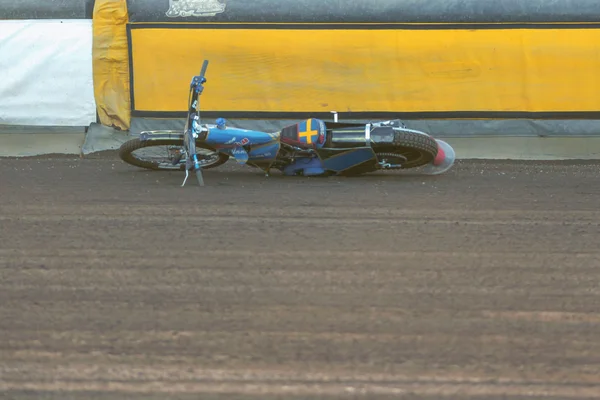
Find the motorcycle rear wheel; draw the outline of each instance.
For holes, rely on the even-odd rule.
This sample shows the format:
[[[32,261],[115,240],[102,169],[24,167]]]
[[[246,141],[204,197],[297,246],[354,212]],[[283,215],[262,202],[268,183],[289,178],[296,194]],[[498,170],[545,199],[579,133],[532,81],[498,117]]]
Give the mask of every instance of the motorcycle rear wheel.
[[[128,164],[142,168],[153,170],[166,170],[171,171],[178,170],[185,171],[185,157],[174,166],[172,162],[175,158],[178,151],[180,152],[184,150],[183,140],[169,139],[142,141],[138,138],[134,138],[122,144],[119,150],[119,157]],[[219,153],[203,144],[196,142],[196,149],[201,158],[207,158],[201,160],[202,169],[208,169],[217,167],[228,161],[229,156],[225,154]],[[158,159],[151,159],[152,154],[145,156],[134,154],[138,150],[145,149],[151,147]],[[163,147],[162,152],[156,152],[159,147]],[[162,154],[162,160],[160,156]]]
[[[378,154],[382,152],[398,154],[400,157],[404,157],[406,161],[402,163],[400,169],[416,168],[431,163],[437,155],[438,151],[438,147],[437,143],[433,137],[423,134],[406,130],[396,130],[394,133],[394,140],[393,147],[387,147],[375,150]]]

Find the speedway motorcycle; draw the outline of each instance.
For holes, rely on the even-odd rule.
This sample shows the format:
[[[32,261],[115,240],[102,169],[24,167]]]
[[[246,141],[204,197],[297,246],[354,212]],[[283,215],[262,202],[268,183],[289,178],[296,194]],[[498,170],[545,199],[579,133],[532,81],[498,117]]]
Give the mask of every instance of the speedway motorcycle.
[[[199,185],[204,186],[202,170],[218,167],[232,158],[239,163],[260,169],[268,176],[273,168],[289,176],[354,176],[382,170],[398,170],[422,167],[422,173],[432,175],[444,173],[451,168],[455,160],[455,152],[450,145],[423,132],[408,128],[399,119],[362,124],[339,122],[335,111],[333,122],[312,118],[306,119],[275,132],[266,132],[230,127],[224,118],[218,118],[215,124],[202,124],[200,116],[200,97],[204,90],[208,60],[204,60],[200,75],[193,77],[190,87],[187,117],[184,131],[145,131],[120,146],[119,155],[124,162],[139,167],[154,170],[180,170],[186,173],[182,186],[186,183],[191,170],[195,174]],[[159,147],[163,150],[149,155],[137,154],[138,151],[157,150]]]

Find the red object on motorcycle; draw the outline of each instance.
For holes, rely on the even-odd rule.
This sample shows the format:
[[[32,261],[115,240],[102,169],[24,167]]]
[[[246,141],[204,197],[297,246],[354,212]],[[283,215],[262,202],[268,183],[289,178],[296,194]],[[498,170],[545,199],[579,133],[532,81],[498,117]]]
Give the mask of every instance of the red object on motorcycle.
[[[433,165],[437,166],[441,165],[444,161],[446,157],[443,147],[438,145],[438,152],[433,162]]]
[[[421,173],[425,175],[438,175],[444,173],[450,169],[453,165],[456,159],[456,155],[454,150],[449,144],[444,141],[437,139],[435,139],[438,145],[438,151],[437,155],[433,161],[429,164],[423,167]]]

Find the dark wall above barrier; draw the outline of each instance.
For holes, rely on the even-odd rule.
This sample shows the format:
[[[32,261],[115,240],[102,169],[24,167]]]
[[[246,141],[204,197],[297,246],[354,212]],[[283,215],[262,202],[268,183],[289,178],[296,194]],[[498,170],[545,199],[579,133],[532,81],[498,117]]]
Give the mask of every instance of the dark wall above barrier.
[[[324,0],[127,0],[131,22],[193,22],[197,21],[218,22],[315,22],[328,23],[379,22],[383,23],[398,22],[408,23],[413,22],[473,23],[512,22],[600,22],[600,0],[594,0],[347,0],[328,1]]]
[[[7,20],[38,19],[92,19],[94,0],[0,0],[0,19]]]

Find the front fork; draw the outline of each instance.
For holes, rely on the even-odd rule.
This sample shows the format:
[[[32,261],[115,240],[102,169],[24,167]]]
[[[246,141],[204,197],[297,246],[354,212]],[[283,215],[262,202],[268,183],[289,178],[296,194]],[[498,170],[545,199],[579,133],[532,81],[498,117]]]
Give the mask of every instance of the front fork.
[[[186,151],[186,167],[185,169],[186,175],[181,186],[183,187],[188,179],[190,170],[194,170],[199,186],[204,186],[204,182],[202,173],[202,169],[196,150],[196,140],[201,129],[196,118],[192,122],[192,127],[187,129],[184,141],[184,147]]]

